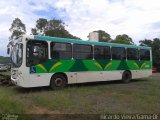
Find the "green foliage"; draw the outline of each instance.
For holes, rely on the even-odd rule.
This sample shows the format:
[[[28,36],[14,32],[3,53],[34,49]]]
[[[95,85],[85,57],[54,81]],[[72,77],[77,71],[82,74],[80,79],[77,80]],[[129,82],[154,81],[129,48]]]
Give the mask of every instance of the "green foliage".
[[[153,41],[149,39],[145,39],[140,41],[139,40],[140,46],[145,46],[152,47]]]
[[[41,18],[37,20],[36,23],[37,23],[36,26],[37,29],[41,31],[39,32],[44,32],[47,24],[48,23],[47,19]]]
[[[126,44],[131,44],[131,45],[135,43],[132,41],[132,38],[125,34],[122,35],[117,35],[115,39],[116,40],[111,41],[111,43],[115,43]]]
[[[154,38],[152,42],[152,40],[144,39],[146,40],[141,40],[140,43],[141,46],[145,46],[152,47],[152,54],[153,58],[152,56],[153,60],[153,66],[160,66],[160,39],[158,38]]]
[[[34,35],[38,35],[38,34],[47,36],[60,37],[64,38],[68,38],[81,39],[77,37],[70,34],[65,28],[66,27],[65,23],[61,20],[54,19],[48,20],[43,18],[39,18],[36,22],[36,27],[31,29],[32,34]]]
[[[99,34],[99,41],[102,42],[107,42],[111,40],[111,38],[110,34],[109,34],[102,30],[97,30],[99,31],[95,31],[93,32],[98,32]]]
[[[17,38],[17,37],[26,33],[25,23],[24,25],[23,23],[19,18],[15,18],[12,23],[11,26],[12,27],[8,30],[12,33],[10,38],[13,39]]]

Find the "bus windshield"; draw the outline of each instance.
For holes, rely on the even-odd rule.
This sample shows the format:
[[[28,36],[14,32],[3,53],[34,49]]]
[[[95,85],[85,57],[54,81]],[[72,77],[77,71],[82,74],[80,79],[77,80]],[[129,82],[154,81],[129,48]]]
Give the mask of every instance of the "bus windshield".
[[[23,54],[23,45],[21,44],[15,44],[17,45],[13,45],[12,48],[11,59],[12,67],[20,67],[22,63],[22,60],[23,56],[22,58]]]

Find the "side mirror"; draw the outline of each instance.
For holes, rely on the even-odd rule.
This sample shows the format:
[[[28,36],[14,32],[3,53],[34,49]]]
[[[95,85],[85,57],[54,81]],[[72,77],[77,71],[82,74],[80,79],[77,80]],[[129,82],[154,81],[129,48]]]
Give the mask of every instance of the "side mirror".
[[[7,48],[7,54],[10,54],[10,48]]]

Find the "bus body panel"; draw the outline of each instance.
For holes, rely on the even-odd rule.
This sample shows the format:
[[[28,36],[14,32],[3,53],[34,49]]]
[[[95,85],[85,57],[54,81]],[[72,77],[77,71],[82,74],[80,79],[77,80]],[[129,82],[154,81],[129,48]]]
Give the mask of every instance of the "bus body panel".
[[[67,75],[68,79],[68,84],[79,83],[93,82],[104,81],[121,80],[122,76],[122,75],[124,71],[123,70],[121,71],[114,71],[96,72],[71,72],[73,73],[68,72],[64,73]],[[21,76],[20,75],[16,81],[16,83],[18,86],[27,87],[35,87],[44,86],[48,86],[50,85],[50,81],[51,77],[56,73],[50,73],[46,74],[32,74],[27,76],[29,77],[24,78]],[[132,79],[134,79],[148,77],[152,74],[152,71],[150,70],[133,70],[131,71],[132,75]]]
[[[131,71],[132,75],[132,79],[143,78],[144,78],[148,77],[152,75],[152,70],[146,69],[148,70],[135,70]]]
[[[87,72],[77,72],[77,83],[81,83],[90,82],[99,81],[103,81],[103,77],[102,72],[89,72],[85,71]]]

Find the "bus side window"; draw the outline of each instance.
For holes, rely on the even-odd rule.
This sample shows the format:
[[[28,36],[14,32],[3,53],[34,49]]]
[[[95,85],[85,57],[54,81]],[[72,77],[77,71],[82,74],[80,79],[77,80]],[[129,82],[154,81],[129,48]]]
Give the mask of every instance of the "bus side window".
[[[139,50],[135,48],[127,48],[127,60],[139,60]]]
[[[27,58],[26,62],[27,61],[26,65],[27,63],[27,66],[32,66],[38,64],[39,64],[46,61],[48,58],[48,43],[44,41],[31,40],[27,42],[27,51],[26,56]]]
[[[94,59],[95,59],[99,60],[97,59],[102,60],[106,60],[104,59],[110,60],[111,56],[110,51],[110,47],[101,46],[95,45],[94,48]]]
[[[105,59],[110,60],[111,58],[111,52],[110,47],[105,47]]]
[[[51,58],[54,59],[71,59],[72,57],[72,47],[70,43],[65,43],[55,42],[51,42]]]
[[[73,58],[76,59],[93,59],[93,49],[91,45],[78,44],[74,44],[73,47]]]
[[[103,60],[105,57],[105,50],[103,46],[96,46],[95,44],[94,49],[94,59],[98,59],[96,60],[101,59]]]
[[[150,60],[150,50],[144,49],[140,49],[140,60]]]
[[[125,60],[126,59],[126,55],[125,48],[121,47],[113,47],[111,48],[112,58],[114,60]]]

